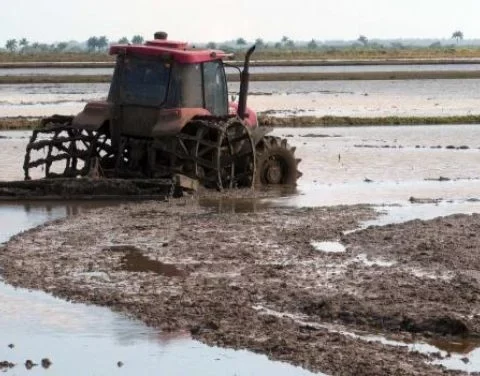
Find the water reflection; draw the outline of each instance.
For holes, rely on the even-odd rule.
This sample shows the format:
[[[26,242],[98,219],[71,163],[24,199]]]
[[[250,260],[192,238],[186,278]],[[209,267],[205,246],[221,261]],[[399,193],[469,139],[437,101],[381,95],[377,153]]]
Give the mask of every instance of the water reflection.
[[[107,251],[120,252],[124,253],[121,262],[121,269],[130,272],[152,272],[167,277],[181,277],[187,274],[185,271],[181,270],[175,265],[166,263],[151,259],[144,255],[143,254],[141,249],[127,245],[123,245],[119,246],[112,246],[105,249]]]
[[[450,339],[436,338],[428,341],[429,344],[434,346],[438,348],[443,351],[450,353],[467,354],[480,347],[480,338],[468,338]]]
[[[209,195],[205,194],[201,194],[198,199],[200,206],[211,209],[219,213],[253,213],[278,206],[282,206],[277,204],[277,200],[288,199],[286,198],[294,197],[299,194],[298,188],[294,186],[280,186],[282,187],[264,188],[255,187],[255,190],[245,190],[245,192],[235,192],[235,197],[229,193],[222,194],[214,193]]]
[[[0,243],[7,241],[12,236],[19,232],[24,231],[42,224],[47,221],[73,216],[78,214],[83,211],[108,205],[116,204],[113,202],[99,202],[91,201],[79,202],[73,201],[61,203],[62,202],[30,202],[26,201],[21,203],[12,203],[0,202]]]

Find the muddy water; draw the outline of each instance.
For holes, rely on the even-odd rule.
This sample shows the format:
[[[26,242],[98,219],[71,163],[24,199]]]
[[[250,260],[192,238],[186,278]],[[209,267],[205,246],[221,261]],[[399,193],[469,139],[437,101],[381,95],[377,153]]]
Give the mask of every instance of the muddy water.
[[[412,208],[427,207],[423,204],[410,204],[410,198],[421,199],[439,199],[447,202],[452,199],[457,203],[463,203],[462,211],[479,206],[480,192],[478,185],[480,178],[480,127],[475,125],[459,125],[454,126],[374,127],[287,129],[276,129],[273,134],[286,137],[291,145],[297,147],[296,154],[302,161],[299,166],[303,174],[296,189],[279,193],[281,198],[273,201],[277,204],[295,206],[311,206],[360,203],[408,205]],[[30,132],[0,132],[0,180],[11,180],[23,178],[22,164],[25,147]],[[263,200],[231,200],[213,201],[205,199],[205,205],[222,205],[223,210],[237,210],[250,211],[263,205]]]
[[[346,335],[361,339],[365,341],[380,342],[389,346],[405,346],[411,351],[416,351],[425,354],[433,354],[440,355],[440,359],[432,361],[433,364],[443,365],[447,369],[464,371],[469,372],[480,372],[480,342],[476,339],[460,339],[452,340],[438,339],[434,338],[427,342],[420,342],[416,343],[408,342],[401,342],[387,339],[384,337],[376,335],[358,335],[351,333],[343,333]]]
[[[298,206],[306,206],[328,204],[343,204],[366,203],[380,204],[407,203],[411,197],[420,198],[440,198],[444,200],[475,200],[479,198],[478,180],[480,176],[480,126],[459,126],[380,127],[295,129],[284,129],[276,130],[277,134],[286,136],[290,143],[298,148],[296,153],[302,160],[300,168],[304,174],[300,181],[297,194],[291,198],[286,197],[282,202]]]
[[[415,80],[393,81],[316,81],[294,82],[251,82],[250,89],[249,106],[259,111],[271,111],[278,116],[293,114],[322,116],[326,115],[341,116],[430,116],[479,114],[480,96],[478,89],[480,80],[472,79],[470,80]],[[37,84],[33,85],[0,85],[0,117],[9,116],[46,116],[56,113],[69,115],[78,113],[88,101],[104,98],[108,92],[109,84]],[[228,90],[233,94],[238,93],[238,83],[231,83]]]
[[[269,361],[266,356],[258,355],[245,351],[238,351],[209,347],[191,339],[188,333],[165,334],[146,327],[141,323],[112,312],[108,309],[65,302],[42,292],[17,289],[0,282],[0,361],[6,360],[17,365],[6,374],[20,375],[43,374],[47,372],[40,366],[42,359],[47,358],[53,363],[47,371],[53,374],[83,375],[87,374],[94,375],[116,374],[121,375],[149,375],[160,372],[170,375],[262,375],[266,374],[285,375],[312,375],[308,371],[280,362]],[[0,244],[14,234],[47,221],[71,215],[88,208],[88,204],[76,205],[55,204],[27,205],[0,205]],[[39,365],[28,371],[24,364],[28,359]],[[136,256],[130,256],[125,265],[132,267]]]
[[[75,84],[57,85],[46,84],[42,85],[0,85],[0,116],[36,116],[51,115],[55,113],[66,114],[73,114],[78,112],[82,109],[86,102],[103,98],[105,98],[108,92],[108,85],[104,84]]]

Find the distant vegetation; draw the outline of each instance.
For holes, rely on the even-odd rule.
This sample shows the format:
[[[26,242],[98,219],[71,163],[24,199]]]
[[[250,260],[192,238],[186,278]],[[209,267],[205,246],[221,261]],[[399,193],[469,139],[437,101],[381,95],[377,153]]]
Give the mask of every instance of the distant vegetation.
[[[232,41],[200,43],[190,43],[197,48],[206,47],[212,49],[219,49],[233,53],[240,58],[248,46],[256,43],[257,49],[254,59],[368,59],[409,58],[452,58],[456,57],[475,58],[480,57],[480,40],[466,40],[462,31],[456,29],[449,39],[436,40],[432,39],[412,39],[380,40],[361,35],[354,41],[322,41],[315,39],[304,41],[295,41],[286,35],[277,41],[266,41],[261,38],[250,41],[240,37]],[[0,48],[0,61],[6,62],[25,61],[109,61],[113,59],[107,55],[108,46],[113,43],[131,44],[140,44],[144,42],[144,37],[140,35],[135,35],[130,38],[124,36],[118,40],[112,41],[105,36],[92,36],[85,42],[66,41],[50,44],[29,41],[25,38],[13,39],[6,41],[4,48]]]

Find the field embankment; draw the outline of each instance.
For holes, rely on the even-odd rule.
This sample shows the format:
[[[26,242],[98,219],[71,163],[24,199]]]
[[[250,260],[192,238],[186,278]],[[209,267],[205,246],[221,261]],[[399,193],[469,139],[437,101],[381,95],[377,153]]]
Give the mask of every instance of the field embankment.
[[[296,116],[278,117],[261,114],[259,116],[259,124],[263,126],[282,127],[331,127],[362,126],[409,125],[413,126],[418,125],[443,125],[466,124],[480,124],[480,115],[450,116],[426,117],[398,117],[394,116],[388,117],[360,117],[338,116],[323,116],[319,117],[313,116]],[[5,117],[0,119],[0,130],[31,130],[40,124],[40,118],[20,117]]]

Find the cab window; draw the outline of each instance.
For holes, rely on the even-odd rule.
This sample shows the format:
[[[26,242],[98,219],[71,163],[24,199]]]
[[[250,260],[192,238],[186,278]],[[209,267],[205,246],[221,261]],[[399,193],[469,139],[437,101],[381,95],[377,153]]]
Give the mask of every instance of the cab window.
[[[221,61],[213,61],[209,62],[203,63],[204,93],[205,103],[205,107],[212,115],[219,116],[224,116],[228,115],[228,94],[225,73],[223,65]]]

